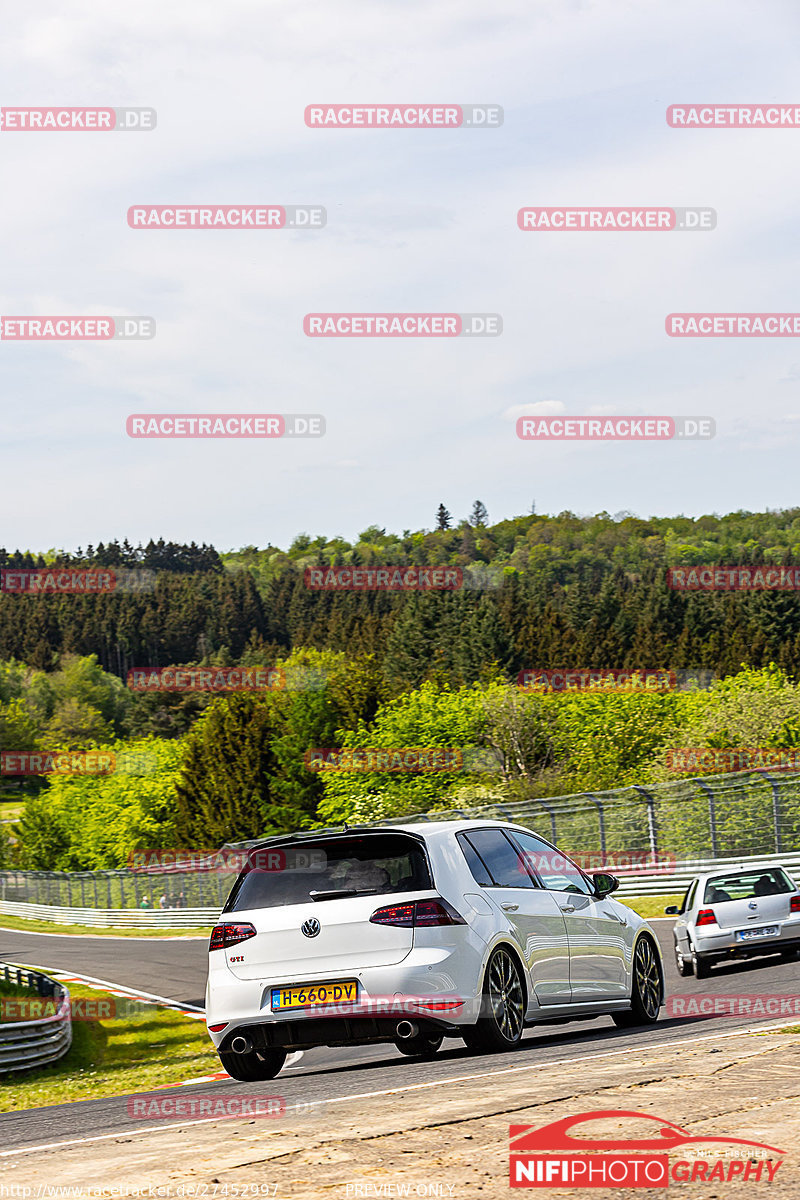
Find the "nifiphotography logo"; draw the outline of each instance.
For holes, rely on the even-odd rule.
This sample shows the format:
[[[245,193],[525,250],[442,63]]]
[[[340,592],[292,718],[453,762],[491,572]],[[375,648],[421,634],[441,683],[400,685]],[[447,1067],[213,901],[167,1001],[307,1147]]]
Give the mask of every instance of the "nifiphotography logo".
[[[675,1124],[650,1114],[627,1110],[598,1110],[568,1117],[539,1128],[528,1125],[510,1125],[510,1186],[547,1188],[582,1187],[627,1187],[666,1188],[670,1183],[746,1181],[772,1183],[781,1165],[785,1152],[767,1144],[732,1137],[694,1136]],[[583,1123],[603,1121],[619,1123],[620,1119],[649,1123],[649,1136],[592,1138],[572,1135],[572,1128]],[[701,1146],[706,1148],[702,1154],[695,1149]]]

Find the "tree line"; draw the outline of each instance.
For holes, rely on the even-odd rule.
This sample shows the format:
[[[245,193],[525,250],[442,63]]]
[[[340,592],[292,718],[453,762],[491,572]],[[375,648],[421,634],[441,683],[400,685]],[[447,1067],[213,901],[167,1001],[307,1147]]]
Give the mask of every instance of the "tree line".
[[[0,595],[0,659],[16,659],[49,672],[64,654],[96,655],[103,668],[123,679],[130,668],[204,662],[216,655],[237,662],[267,663],[302,647],[372,655],[395,694],[430,679],[453,686],[471,683],[498,669],[508,680],[533,667],[711,668],[722,676],[746,664],[758,667],[774,662],[795,677],[800,676],[800,597],[790,592],[680,593],[667,588],[667,566],[800,563],[800,509],[715,516],[641,519],[627,514],[524,516],[489,525],[483,506],[468,520],[449,528],[449,512],[437,513],[437,528],[397,535],[372,525],[353,542],[299,534],[286,552],[272,546],[219,553],[213,547],[156,542],[134,548],[127,542],[90,547],[73,555],[0,554],[0,566],[20,567],[50,564],[148,567],[156,571],[153,590],[95,595]],[[306,585],[306,568],[380,565],[455,566],[464,572],[464,587],[449,592],[313,591]]]

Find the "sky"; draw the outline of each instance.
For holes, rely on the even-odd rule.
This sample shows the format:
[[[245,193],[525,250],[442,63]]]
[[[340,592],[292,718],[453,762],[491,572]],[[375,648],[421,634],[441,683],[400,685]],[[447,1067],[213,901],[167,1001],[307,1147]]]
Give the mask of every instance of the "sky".
[[[792,3],[531,0],[340,1],[71,3],[41,3],[6,14],[0,60],[2,106],[147,106],[159,114],[152,132],[1,132],[0,309],[3,315],[148,315],[157,325],[152,340],[92,342],[0,341],[2,546],[41,551],[116,539],[212,542],[219,550],[288,543],[300,532],[350,538],[372,524],[394,531],[432,527],[440,501],[460,520],[480,497],[494,521],[531,511],[671,515],[794,506],[800,435],[800,347],[796,338],[670,338],[663,325],[668,312],[799,312],[800,129],[673,129],[666,122],[667,106],[680,103],[799,103],[800,16]],[[516,437],[516,417],[522,414],[713,416],[716,437],[690,442],[528,442]],[[311,312],[498,312],[504,331],[494,338],[309,338],[302,319]],[[718,214],[711,232],[521,232],[516,212],[534,206],[709,206]],[[125,418],[136,413],[320,413],[327,433],[316,439],[132,439]],[[388,103],[500,104],[504,124],[492,129],[310,129],[303,122],[307,104]],[[328,224],[314,230],[130,229],[128,207],[159,204],[322,205]]]

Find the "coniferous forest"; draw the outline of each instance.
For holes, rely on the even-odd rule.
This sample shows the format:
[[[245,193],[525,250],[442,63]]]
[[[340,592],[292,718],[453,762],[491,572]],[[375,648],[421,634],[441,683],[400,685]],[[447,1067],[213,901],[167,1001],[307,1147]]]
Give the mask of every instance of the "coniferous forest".
[[[14,658],[48,671],[61,653],[96,654],[104,669],[123,677],[131,667],[202,661],[215,653],[267,662],[301,645],[376,656],[394,691],[414,687],[428,677],[454,685],[476,681],[492,662],[511,678],[524,668],[574,666],[709,668],[724,676],[745,663],[758,666],[773,662],[792,674],[800,672],[800,598],[793,593],[679,593],[668,590],[665,571],[669,566],[800,563],[800,510],[715,516],[642,519],[624,514],[524,516],[490,525],[479,501],[476,515],[454,527],[394,535],[373,525],[354,542],[299,535],[286,552],[272,546],[219,553],[212,547],[151,542],[145,548],[115,542],[64,555],[34,556],[0,550],[0,567],[22,568],[49,565],[144,568],[155,573],[153,589],[95,596],[0,596],[0,659]],[[305,586],[305,568],[332,566],[449,565],[464,571],[464,586],[451,592],[314,591]]]
[[[352,542],[300,534],[286,551],[274,546],[223,551],[204,545],[112,543],[38,555],[0,550],[0,569],[129,569],[141,585],[96,595],[28,595],[0,591],[0,749],[17,752],[109,749],[143,752],[151,765],[140,774],[0,779],[2,802],[23,802],[17,825],[0,824],[0,860],[35,869],[118,867],[136,847],[205,846],[323,823],[427,810],[482,797],[561,795],[673,778],[666,764],[670,746],[800,746],[800,598],[793,592],[680,593],[667,587],[667,567],[800,564],[800,510],[641,520],[629,514],[523,516],[493,524],[478,500],[470,517],[454,525],[443,503],[430,530],[393,535],[374,525]],[[550,666],[712,671],[718,682],[694,692],[525,695],[515,684],[519,671]],[[461,747],[473,766],[439,774],[355,775],[309,771],[304,756],[315,747]],[[133,692],[126,684],[130,668],[275,666],[293,681],[285,690],[262,692]],[[457,568],[461,586],[449,591],[319,590],[307,586],[308,570],[383,567]]]

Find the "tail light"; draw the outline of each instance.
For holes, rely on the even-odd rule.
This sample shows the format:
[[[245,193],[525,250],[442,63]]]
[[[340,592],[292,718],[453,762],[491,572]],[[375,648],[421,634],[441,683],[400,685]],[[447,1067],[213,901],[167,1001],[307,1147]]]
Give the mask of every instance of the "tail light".
[[[370,918],[370,923],[403,927],[426,927],[456,925],[466,925],[466,920],[443,898],[436,898],[383,907],[375,911]]]
[[[699,909],[695,923],[696,926],[703,926],[717,923],[713,909]]]
[[[209,946],[209,951],[227,948],[235,945],[256,935],[256,930],[251,923],[226,923],[216,925],[212,931]]]
[[[800,912],[800,893],[791,897],[790,902],[790,912]]]

